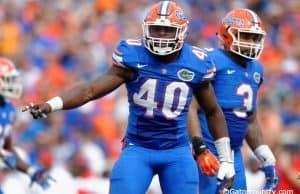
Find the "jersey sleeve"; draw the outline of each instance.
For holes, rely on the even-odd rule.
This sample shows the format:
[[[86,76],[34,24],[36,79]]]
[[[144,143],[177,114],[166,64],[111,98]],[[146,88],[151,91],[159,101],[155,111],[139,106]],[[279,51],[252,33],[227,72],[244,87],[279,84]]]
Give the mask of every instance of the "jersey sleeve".
[[[196,53],[196,57],[197,62],[201,68],[200,67],[200,72],[199,72],[201,77],[200,78],[202,82],[209,81],[213,80],[216,74],[216,67],[212,57],[211,57],[207,51],[201,49],[192,51],[195,53],[199,52],[198,56]],[[195,50],[195,47],[194,48]]]
[[[203,74],[202,79],[203,77],[203,81],[210,81],[214,79],[216,74],[216,68],[215,64],[211,58],[209,56],[205,63],[206,65],[206,72]]]
[[[255,82],[258,86],[259,89],[262,84],[264,80],[264,71],[263,66],[259,61],[255,60],[252,65],[254,65],[255,69],[254,67],[254,73],[253,77]]]
[[[264,80],[264,70],[262,64],[260,64],[261,80],[260,78],[259,89],[262,84]]]
[[[117,46],[112,56],[112,64],[115,66],[123,68],[127,68],[132,69],[138,60],[139,56],[136,47],[141,46],[142,46],[141,40],[122,40]]]

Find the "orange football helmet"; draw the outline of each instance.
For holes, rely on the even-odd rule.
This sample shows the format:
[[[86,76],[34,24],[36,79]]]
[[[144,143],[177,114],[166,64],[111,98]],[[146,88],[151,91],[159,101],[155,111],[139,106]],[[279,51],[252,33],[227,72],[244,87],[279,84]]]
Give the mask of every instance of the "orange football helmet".
[[[0,57],[0,95],[10,98],[18,98],[21,96],[23,87],[19,78],[19,74],[20,75],[12,61],[9,60],[5,58]]]
[[[219,37],[226,50],[229,50],[234,53],[248,59],[258,59],[263,50],[264,44],[264,40],[266,33],[264,30],[263,24],[261,20],[257,15],[257,14],[250,10],[246,9],[239,8],[233,10],[228,13],[222,21],[219,31]]]
[[[145,46],[150,52],[156,55],[168,55],[177,51],[181,49],[183,45],[187,32],[188,26],[188,20],[184,13],[183,9],[174,2],[170,1],[160,1],[160,2],[151,7],[150,10],[144,19],[143,26],[143,35]]]

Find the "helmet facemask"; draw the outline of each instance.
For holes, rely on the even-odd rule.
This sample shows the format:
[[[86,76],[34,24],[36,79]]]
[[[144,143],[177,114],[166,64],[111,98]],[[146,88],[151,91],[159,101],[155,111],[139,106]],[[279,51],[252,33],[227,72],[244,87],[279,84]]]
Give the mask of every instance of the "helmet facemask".
[[[180,25],[174,25],[170,24],[166,19],[166,21],[159,23],[158,22],[154,23],[145,23],[144,21],[143,27],[143,31],[145,46],[150,52],[156,55],[162,55],[160,56],[168,55],[180,50],[182,48],[184,40],[186,36],[187,28],[187,24],[179,26]]]
[[[13,72],[8,75],[0,77],[0,95],[10,98],[15,98],[17,99],[21,97],[23,88],[22,84],[19,77],[19,71],[18,73],[15,69]]]
[[[250,59],[258,59],[262,52],[263,51],[264,43],[265,32],[262,30],[258,28],[257,30],[257,28],[253,30],[245,29],[230,27],[227,32],[231,35],[232,39],[232,43],[230,46],[230,51],[245,58]]]

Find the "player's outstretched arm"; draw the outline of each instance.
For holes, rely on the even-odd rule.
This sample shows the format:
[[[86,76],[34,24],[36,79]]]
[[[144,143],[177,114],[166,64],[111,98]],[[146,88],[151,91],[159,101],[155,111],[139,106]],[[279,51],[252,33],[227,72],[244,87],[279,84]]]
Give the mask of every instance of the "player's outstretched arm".
[[[195,98],[193,97],[189,110],[188,117],[188,123],[187,121],[189,135],[192,143],[193,149],[193,154],[198,163],[199,166],[201,171],[204,175],[211,176],[216,176],[218,170],[220,166],[220,165],[216,157],[210,151],[205,144],[202,137],[200,124],[198,116],[198,112],[200,108]]]
[[[224,178],[227,179],[226,183],[220,188],[219,192],[223,194],[225,190],[230,188],[232,185],[235,173],[233,162],[232,153],[230,145],[230,140],[228,136],[228,131],[225,118],[221,108],[220,107],[217,102],[213,88],[211,84],[208,82],[203,84],[196,90],[194,94],[199,104],[204,111],[206,116],[207,123],[211,133],[215,140],[215,146],[217,150],[220,162],[221,162],[217,177],[218,179],[218,186],[222,183]]]
[[[264,171],[266,178],[266,183],[264,189],[265,190],[274,190],[278,187],[279,181],[278,175],[277,175],[275,167],[275,163],[276,161],[274,156],[269,146],[264,144],[263,137],[261,130],[258,124],[256,113],[254,113],[249,120],[248,126],[248,130],[246,135],[246,139],[247,143],[250,147],[256,156],[261,162],[262,164],[262,168],[260,168]]]
[[[35,119],[40,118],[46,117],[46,115],[52,112],[64,109],[70,109],[78,107],[90,101],[104,96],[112,91],[118,87],[127,80],[131,78],[135,74],[131,70],[112,66],[107,73],[101,76],[90,82],[81,83],[77,85],[73,88],[69,90],[63,91],[60,95],[55,97],[51,99],[46,102],[38,103],[34,103],[32,102],[26,105],[23,109],[23,111],[29,111]]]

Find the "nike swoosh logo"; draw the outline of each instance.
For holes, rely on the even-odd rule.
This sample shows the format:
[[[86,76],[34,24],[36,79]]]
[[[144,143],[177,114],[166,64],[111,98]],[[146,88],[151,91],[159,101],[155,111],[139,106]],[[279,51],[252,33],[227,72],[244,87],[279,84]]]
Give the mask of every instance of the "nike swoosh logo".
[[[137,68],[142,68],[148,66],[148,65],[137,64]]]
[[[235,73],[235,70],[227,70],[227,74],[231,74]]]

